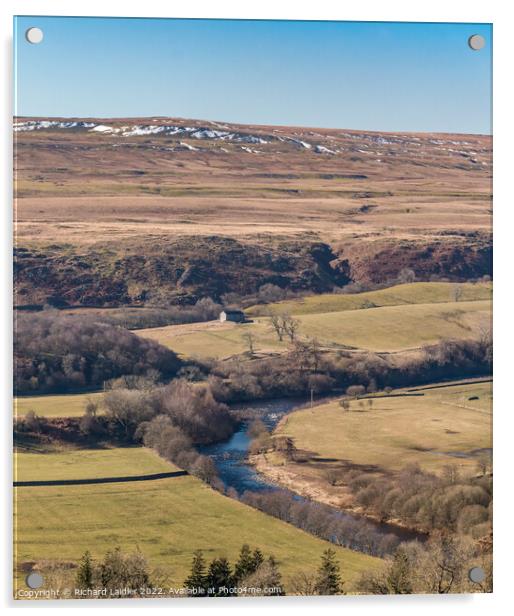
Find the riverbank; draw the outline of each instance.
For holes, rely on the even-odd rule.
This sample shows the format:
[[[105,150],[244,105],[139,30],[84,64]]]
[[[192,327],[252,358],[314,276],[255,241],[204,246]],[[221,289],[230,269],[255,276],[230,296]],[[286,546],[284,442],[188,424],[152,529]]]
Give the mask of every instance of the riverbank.
[[[199,451],[202,455],[210,457],[215,464],[217,472],[228,495],[252,505],[253,495],[261,495],[265,498],[273,494],[279,500],[293,498],[296,504],[307,507],[322,503],[317,494],[300,493],[297,485],[282,486],[266,473],[262,472],[256,467],[254,458],[248,456],[251,439],[248,433],[249,427],[248,422],[243,421],[231,438],[224,442],[200,447]],[[369,553],[383,553],[385,543],[392,547],[400,542],[421,538],[417,534],[397,526],[385,524],[378,519],[366,518],[357,511],[345,510],[339,502],[327,502],[331,510],[326,516],[333,516],[333,521],[339,525],[340,533],[337,540],[351,548]],[[253,419],[257,417],[272,431],[281,422],[285,422],[290,413],[302,408],[308,408],[305,400],[277,399],[259,403],[254,402],[240,407],[240,410],[251,410]],[[312,532],[318,537],[320,529],[315,528]],[[276,517],[275,513],[264,508],[265,512]]]
[[[344,513],[367,521],[374,524],[385,525],[400,532],[405,531],[426,536],[426,530],[420,527],[415,527],[407,525],[397,518],[384,520],[375,514],[358,505],[348,486],[344,485],[332,486],[328,483],[322,484],[317,480],[306,477],[305,468],[300,464],[287,465],[285,462],[279,465],[270,462],[267,457],[271,454],[257,454],[248,457],[248,464],[252,466],[258,474],[266,478],[269,483],[292,492],[303,498],[332,507]]]
[[[399,482],[399,490],[406,471],[411,474],[409,480],[422,483],[472,481],[491,472],[491,438],[492,380],[468,379],[418,388],[415,398],[404,389],[392,393],[345,400],[344,406],[335,400],[328,400],[317,406],[298,408],[281,419],[274,428],[272,437],[278,445],[251,457],[249,461],[257,473],[265,477],[270,483],[309,499],[374,522],[386,522],[394,526],[420,532],[427,530],[423,516],[416,518],[393,504],[399,500],[394,491],[383,504],[390,482]],[[284,451],[280,444],[288,440],[290,450]]]

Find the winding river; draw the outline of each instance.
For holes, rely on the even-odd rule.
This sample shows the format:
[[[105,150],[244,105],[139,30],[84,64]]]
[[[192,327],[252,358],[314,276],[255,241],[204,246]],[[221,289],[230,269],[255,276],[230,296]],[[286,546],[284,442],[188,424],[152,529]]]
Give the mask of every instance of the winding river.
[[[245,490],[254,491],[267,491],[281,489],[272,483],[263,475],[257,472],[247,461],[248,448],[251,440],[248,434],[248,422],[243,422],[229,440],[222,442],[204,446],[200,448],[201,453],[210,457],[215,462],[219,476],[226,486],[234,488],[240,496]],[[274,399],[248,403],[231,407],[237,410],[246,411],[250,410],[263,421],[270,430],[274,429],[282,417],[305,403],[305,399]],[[423,541],[426,537],[422,534],[389,524],[366,519],[368,523],[372,525],[376,531],[382,534],[392,534],[402,541],[408,541],[416,539]],[[339,515],[344,518],[359,519],[360,516],[337,510]],[[307,501],[305,497],[297,496],[298,500]]]

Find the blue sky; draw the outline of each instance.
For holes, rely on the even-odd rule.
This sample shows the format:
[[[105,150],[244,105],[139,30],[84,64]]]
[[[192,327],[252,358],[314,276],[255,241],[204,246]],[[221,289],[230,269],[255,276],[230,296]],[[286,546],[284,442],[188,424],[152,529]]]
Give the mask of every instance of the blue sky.
[[[484,24],[448,24],[198,20],[39,17],[19,17],[15,19],[15,111],[16,115],[83,117],[168,116],[251,123],[393,131],[431,131],[471,133],[491,133],[491,60],[492,26]],[[24,33],[32,25],[44,29],[44,41],[38,45],[27,44]],[[476,32],[486,37],[485,49],[475,52],[468,47],[467,38]]]

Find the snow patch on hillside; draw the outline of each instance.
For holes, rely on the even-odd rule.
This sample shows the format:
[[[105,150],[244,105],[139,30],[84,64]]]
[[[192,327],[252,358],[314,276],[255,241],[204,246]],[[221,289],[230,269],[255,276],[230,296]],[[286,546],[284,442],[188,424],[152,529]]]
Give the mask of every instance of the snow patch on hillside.
[[[191,145],[181,141],[180,143],[179,141],[179,145],[181,149],[185,149],[191,151],[198,151],[198,148],[195,147]]]
[[[326,147],[321,145],[317,145],[315,148],[315,152],[321,154],[326,154],[335,155],[337,152]]]
[[[22,132],[40,130],[53,128],[62,129],[73,129],[90,128],[95,126],[95,124],[81,121],[69,121],[67,122],[42,120],[44,121],[33,121],[17,122],[13,124],[13,130],[16,132]]]

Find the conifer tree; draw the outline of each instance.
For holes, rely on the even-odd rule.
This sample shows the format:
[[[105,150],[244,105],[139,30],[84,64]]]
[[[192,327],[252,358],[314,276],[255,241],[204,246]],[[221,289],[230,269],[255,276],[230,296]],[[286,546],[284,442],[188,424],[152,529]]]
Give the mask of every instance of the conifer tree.
[[[256,569],[254,565],[254,559],[248,544],[244,544],[241,549],[240,553],[239,558],[235,566],[234,574],[234,578],[239,581],[254,573]]]
[[[227,590],[233,586],[233,577],[229,561],[224,557],[216,558],[210,563],[207,579],[207,585],[210,589],[214,588],[214,593],[209,596],[232,596]]]
[[[264,561],[264,556],[260,549],[256,548],[253,552],[253,564],[254,570],[255,572]]]
[[[190,576],[185,580],[184,585],[185,587],[196,590],[195,596],[206,596],[207,592],[206,586],[207,588],[206,564],[201,550],[197,550],[194,554],[192,563]]]
[[[336,559],[336,554],[334,550],[329,548],[322,554],[321,564],[319,568],[316,583],[316,592],[320,595],[330,595],[343,594],[343,584],[341,578],[339,565]]]
[[[77,588],[84,589],[93,589],[93,576],[94,572],[92,559],[89,551],[86,551],[83,555],[80,562],[77,572],[76,577],[76,584]]]
[[[281,575],[275,559],[271,555],[268,559],[263,561],[254,573],[240,581],[240,586],[238,594],[241,596],[250,596],[254,595],[261,596],[273,596],[284,595],[285,593],[281,585]]]
[[[387,576],[387,585],[391,594],[412,594],[413,590],[412,584],[410,578],[410,563],[407,555],[403,550],[399,549],[395,552],[392,565]]]

